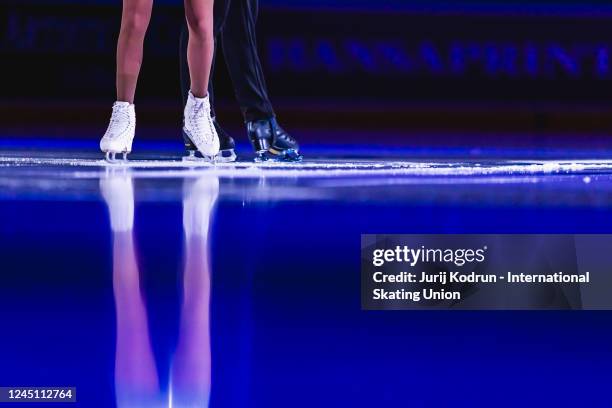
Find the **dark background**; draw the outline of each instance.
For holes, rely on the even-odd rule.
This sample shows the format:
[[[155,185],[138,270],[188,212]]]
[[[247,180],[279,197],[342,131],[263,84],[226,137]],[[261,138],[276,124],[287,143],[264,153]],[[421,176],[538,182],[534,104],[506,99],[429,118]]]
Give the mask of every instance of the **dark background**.
[[[424,134],[452,132],[455,136],[438,136],[432,140],[481,144],[497,143],[539,145],[571,140],[606,148],[607,135],[612,129],[611,93],[612,89],[612,6],[603,2],[453,1],[296,1],[262,0],[259,23],[260,50],[272,99],[281,122],[307,143],[320,141],[345,143],[357,141],[397,142],[410,144],[423,142]],[[0,4],[0,50],[2,57],[0,112],[3,133],[12,136],[76,137],[97,139],[103,132],[114,96],[114,55],[120,20],[120,1],[58,1],[6,0]],[[136,101],[139,115],[139,138],[177,138],[181,115],[178,67],[178,33],[184,17],[181,1],[156,1],[152,23],[147,37],[145,58]],[[241,119],[221,57],[215,74],[218,96],[218,114],[224,125],[235,131],[241,128]]]

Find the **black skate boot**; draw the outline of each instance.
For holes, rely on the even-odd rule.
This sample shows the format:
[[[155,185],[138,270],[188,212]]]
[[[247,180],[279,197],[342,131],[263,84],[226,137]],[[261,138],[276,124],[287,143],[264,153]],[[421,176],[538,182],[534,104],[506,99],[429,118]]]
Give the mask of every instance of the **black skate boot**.
[[[250,141],[256,154],[256,161],[270,161],[293,162],[302,161],[302,156],[299,152],[299,146],[296,140],[293,138],[283,129],[278,124],[275,118],[267,120],[262,120],[247,122],[247,130]]]
[[[235,151],[235,141],[218,123],[214,117],[213,119],[213,123],[219,137],[220,145],[220,151],[215,160],[218,162],[234,162],[237,158]],[[182,158],[185,160],[200,160],[199,154],[196,147],[186,134],[183,132],[182,134],[185,147],[189,155]]]

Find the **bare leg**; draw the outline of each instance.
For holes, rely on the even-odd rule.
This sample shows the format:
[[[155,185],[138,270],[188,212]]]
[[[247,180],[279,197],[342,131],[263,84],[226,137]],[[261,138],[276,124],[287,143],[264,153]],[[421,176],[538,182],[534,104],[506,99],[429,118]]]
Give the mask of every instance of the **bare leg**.
[[[189,73],[189,68],[187,58],[187,51],[189,39],[188,27],[185,21],[181,30],[179,49],[180,71],[181,91],[183,99],[183,105],[186,105],[188,92],[191,87],[191,81]],[[231,0],[214,0],[214,32],[215,44],[214,55],[220,47],[219,43],[221,30],[225,22]],[[214,108],[214,100],[213,83],[215,63],[215,56],[213,57],[208,88],[208,93],[212,108]],[[211,116],[215,116],[213,109]]]
[[[184,0],[186,18],[189,34],[189,38],[187,56],[190,73],[191,85],[191,91],[194,96],[201,98],[206,97],[214,50],[214,43],[213,10],[214,0]]]
[[[151,16],[153,0],[123,0],[123,7],[121,27],[117,49],[117,77],[116,81],[117,91],[117,99],[120,101],[133,103],[138,78],[142,64],[144,40]]]

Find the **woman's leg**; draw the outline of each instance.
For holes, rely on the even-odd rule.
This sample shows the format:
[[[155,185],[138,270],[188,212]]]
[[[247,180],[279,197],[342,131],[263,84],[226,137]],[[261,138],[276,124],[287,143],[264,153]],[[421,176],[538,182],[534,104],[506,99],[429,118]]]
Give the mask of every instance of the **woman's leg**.
[[[211,116],[215,117],[214,108],[214,101],[213,82],[216,52],[219,46],[220,34],[225,23],[231,2],[231,0],[216,0],[214,3],[214,11],[213,15],[214,25],[214,53],[211,64],[210,77],[208,88],[208,93],[211,104]],[[187,53],[189,38],[189,33],[186,21],[181,30],[179,54],[180,68],[180,74],[181,88],[184,106],[187,101],[188,92],[191,87],[191,81],[189,73],[189,67],[187,59]]]
[[[187,54],[191,83],[191,91],[194,96],[200,98],[207,96],[207,91],[214,50],[214,45],[213,10],[214,0],[184,0],[186,17],[189,33],[189,38]]]
[[[123,10],[120,35],[119,36],[117,51],[117,78],[116,82],[117,90],[117,98],[119,101],[133,103],[138,78],[143,58],[143,48],[146,31],[148,27],[151,15],[153,0],[123,0]]]

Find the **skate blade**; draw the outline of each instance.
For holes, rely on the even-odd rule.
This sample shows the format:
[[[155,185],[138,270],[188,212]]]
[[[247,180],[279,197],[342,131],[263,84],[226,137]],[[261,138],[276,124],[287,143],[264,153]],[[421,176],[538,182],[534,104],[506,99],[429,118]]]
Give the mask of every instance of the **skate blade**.
[[[214,157],[205,157],[200,155],[196,155],[196,151],[189,151],[188,155],[183,157],[182,160],[188,162],[205,162],[214,164],[217,163],[225,163],[234,162],[238,159],[234,149],[229,149],[227,150],[223,150]]]
[[[221,150],[218,155],[217,153],[216,160],[217,162],[222,163],[227,163],[234,162],[237,160],[237,156],[234,149],[228,149],[226,150]]]
[[[105,160],[107,163],[114,164],[123,164],[128,163],[128,159],[127,157],[130,152],[106,152],[105,155]],[[117,154],[121,154],[122,155],[122,159],[117,159]]]
[[[303,161],[303,156],[297,151],[293,149],[289,149],[285,151],[281,151],[271,148],[265,152],[259,152],[255,158],[255,162],[267,162],[290,163],[294,163]]]
[[[182,159],[183,161],[188,162],[193,162],[200,161],[203,159],[201,158],[196,156],[195,151],[191,150],[188,151],[188,156],[183,156]]]
[[[194,152],[194,154],[191,153],[187,156],[183,156],[182,159],[183,162],[187,162],[197,164],[210,164],[214,165],[217,161],[215,157],[203,156],[196,156]]]

